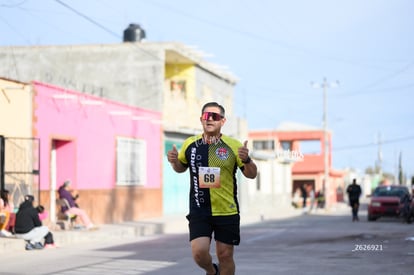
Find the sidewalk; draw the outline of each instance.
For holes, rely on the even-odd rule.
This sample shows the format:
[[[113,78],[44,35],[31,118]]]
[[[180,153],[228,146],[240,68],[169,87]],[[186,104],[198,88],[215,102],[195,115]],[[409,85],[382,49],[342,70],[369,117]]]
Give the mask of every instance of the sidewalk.
[[[161,217],[134,222],[127,222],[119,224],[107,224],[99,225],[99,229],[91,231],[85,230],[62,230],[52,231],[57,245],[62,247],[78,243],[94,242],[116,240],[123,240],[165,234],[182,234],[188,232],[187,221],[184,214],[181,215]],[[278,212],[263,214],[241,214],[241,226],[245,226],[250,224],[262,222],[268,220],[281,219],[303,215],[303,209],[290,208],[284,209],[278,209]],[[0,237],[0,255],[9,251],[24,251],[24,241],[14,237]],[[320,209],[312,214],[324,215],[335,214],[344,214],[344,210],[348,211],[347,206],[341,203],[333,207],[329,210]]]

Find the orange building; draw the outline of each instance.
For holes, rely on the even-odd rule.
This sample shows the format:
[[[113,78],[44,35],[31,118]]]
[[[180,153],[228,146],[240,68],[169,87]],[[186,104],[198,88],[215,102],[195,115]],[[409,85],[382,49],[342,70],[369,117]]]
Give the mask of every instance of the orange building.
[[[324,131],[321,129],[306,127],[300,125],[286,124],[276,130],[261,130],[249,131],[249,140],[252,142],[254,151],[274,151],[277,156],[288,155],[294,158],[300,156],[301,160],[292,163],[292,197],[301,185],[306,184],[317,192],[321,192],[325,193],[326,205],[328,208],[337,202],[343,200],[344,183],[343,172],[332,169],[331,132],[327,132],[327,138],[328,180],[326,186],[324,186],[324,176],[325,172],[324,157],[325,149],[323,145],[325,144],[325,138]],[[309,151],[306,147],[309,142],[313,145],[313,151]]]

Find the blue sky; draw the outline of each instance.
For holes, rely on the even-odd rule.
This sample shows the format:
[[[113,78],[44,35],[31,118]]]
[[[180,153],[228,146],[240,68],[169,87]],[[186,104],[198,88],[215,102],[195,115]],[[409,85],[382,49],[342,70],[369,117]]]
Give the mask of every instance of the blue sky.
[[[238,115],[247,119],[251,129],[275,129],[282,122],[289,121],[322,128],[323,100],[323,90],[312,87],[311,82],[321,83],[325,77],[329,83],[339,81],[339,87],[327,89],[327,107],[328,128],[333,132],[333,162],[335,168],[353,167],[361,170],[374,165],[378,155],[378,135],[382,138],[383,169],[394,174],[398,163],[398,154],[402,153],[403,167],[408,176],[414,175],[414,132],[412,128],[414,113],[412,106],[414,83],[414,15],[414,0],[337,0],[294,0],[290,1],[268,0],[217,0],[201,1],[179,0],[175,1],[157,0],[0,0],[0,45],[108,44],[122,42],[122,33],[129,23],[138,23],[145,29],[148,41],[173,41],[195,46],[210,55],[207,60],[225,66],[241,79],[236,86],[235,108]]]

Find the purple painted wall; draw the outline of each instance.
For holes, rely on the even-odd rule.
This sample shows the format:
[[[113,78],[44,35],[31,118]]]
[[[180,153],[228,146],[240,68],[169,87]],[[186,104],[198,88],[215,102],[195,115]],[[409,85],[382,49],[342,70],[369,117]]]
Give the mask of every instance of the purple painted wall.
[[[100,98],[38,82],[33,82],[35,92],[34,129],[35,136],[41,139],[41,162],[40,166],[41,178],[40,190],[51,190],[51,181],[54,175],[51,167],[53,167],[52,147],[56,146],[56,184],[58,188],[67,178],[72,180],[74,189],[113,189],[116,184],[116,137],[124,137],[145,140],[147,147],[147,176],[144,188],[160,188],[162,175],[161,163],[162,157],[162,127],[157,121],[162,121],[160,113],[128,106]],[[127,112],[131,115],[118,115]]]

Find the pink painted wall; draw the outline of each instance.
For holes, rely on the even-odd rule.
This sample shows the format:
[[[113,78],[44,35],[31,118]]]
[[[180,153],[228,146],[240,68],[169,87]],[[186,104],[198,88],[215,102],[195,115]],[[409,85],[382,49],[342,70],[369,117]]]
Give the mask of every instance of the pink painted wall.
[[[41,179],[40,190],[49,190],[51,185],[51,156],[52,140],[60,140],[56,146],[63,146],[63,150],[59,150],[59,154],[67,154],[63,161],[67,161],[67,165],[60,163],[57,182],[58,188],[69,175],[76,189],[113,189],[116,184],[116,137],[135,138],[145,140],[147,145],[147,179],[143,188],[161,188],[162,133],[161,124],[153,121],[156,120],[161,121],[161,113],[146,110],[124,105],[111,101],[73,91],[69,91],[58,87],[38,82],[33,82],[35,93],[35,117],[34,130],[41,143],[41,162],[40,167]],[[113,116],[109,113],[114,111],[119,112],[131,112],[131,116]],[[82,105],[85,100],[104,103],[101,105]],[[133,120],[132,116],[145,117],[150,119]],[[73,98],[55,98],[63,95],[67,95]],[[63,158],[59,158],[61,163]]]

